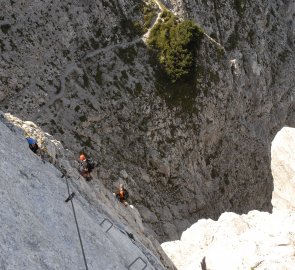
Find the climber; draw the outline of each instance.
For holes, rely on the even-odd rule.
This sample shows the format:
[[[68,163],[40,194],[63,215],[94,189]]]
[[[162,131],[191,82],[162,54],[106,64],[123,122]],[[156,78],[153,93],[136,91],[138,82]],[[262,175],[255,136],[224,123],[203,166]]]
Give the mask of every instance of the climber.
[[[29,148],[36,154],[39,148],[39,147],[36,140],[30,137],[27,137],[26,139],[29,145]]]
[[[128,199],[129,195],[128,191],[125,189],[123,184],[120,184],[120,188],[119,189],[115,194],[116,198],[122,203],[126,206],[128,205],[127,201],[126,200]]]
[[[92,159],[88,158],[86,158],[85,154],[81,154],[80,157],[80,172],[83,177],[88,181],[92,180],[92,178],[91,174],[90,174],[96,165],[94,161]]]

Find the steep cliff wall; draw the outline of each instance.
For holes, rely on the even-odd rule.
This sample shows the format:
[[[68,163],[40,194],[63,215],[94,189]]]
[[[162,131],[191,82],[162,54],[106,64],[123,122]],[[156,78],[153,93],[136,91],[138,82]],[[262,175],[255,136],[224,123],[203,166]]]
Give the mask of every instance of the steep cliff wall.
[[[32,122],[23,122],[18,118],[0,113],[0,150],[1,154],[0,177],[1,205],[0,209],[1,225],[0,236],[1,240],[0,263],[1,269],[85,269],[82,249],[80,244],[71,203],[64,203],[70,192],[74,192],[76,196],[72,199],[75,209],[75,213],[79,227],[86,263],[89,269],[129,269],[142,268],[146,265],[148,269],[176,269],[160,248],[159,244],[144,232],[141,219],[135,208],[125,207],[107,190],[99,180],[95,178],[92,183],[86,182],[79,174],[71,157],[73,156],[69,150],[65,150],[62,145],[51,136],[45,133]],[[23,135],[24,131],[38,139],[43,159],[31,151]],[[66,177],[69,185],[69,192],[67,186]],[[67,176],[62,178],[62,173]]]
[[[163,242],[162,246],[179,270],[184,269],[212,269],[216,270],[228,269],[293,269],[295,266],[294,254],[295,250],[295,233],[293,224],[295,219],[294,204],[294,191],[295,185],[294,181],[295,135],[295,129],[284,127],[276,136],[272,143],[271,152],[271,166],[274,179],[274,190],[272,198],[273,210],[272,214],[264,212],[255,211],[251,211],[246,215],[239,215],[232,213],[223,213],[217,221],[202,219],[193,225],[183,233],[180,240],[164,243]]]
[[[272,179],[270,169],[270,143],[277,130],[284,124],[293,125],[294,55],[294,3],[290,1],[169,1],[163,2],[182,17],[191,18],[225,48],[225,52],[206,37],[197,53],[195,76],[190,81],[177,85],[168,84],[159,77],[158,65],[141,39],[142,33],[136,22],[144,22],[141,1],[84,1],[82,5],[79,1],[60,2],[56,1],[7,1],[0,2],[2,11],[0,39],[1,49],[1,107],[5,110],[34,120],[64,143],[67,147],[76,152],[84,148],[100,162],[98,176],[110,190],[121,176],[131,192],[131,200],[141,212],[146,228],[160,240],[179,238],[181,232],[200,217],[216,218],[224,211],[247,212],[251,209],[271,210]]]

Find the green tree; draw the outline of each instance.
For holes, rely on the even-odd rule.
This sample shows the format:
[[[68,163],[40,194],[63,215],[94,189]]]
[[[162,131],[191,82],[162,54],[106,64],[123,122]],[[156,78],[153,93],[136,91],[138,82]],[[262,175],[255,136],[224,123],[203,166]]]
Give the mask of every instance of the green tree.
[[[161,20],[152,30],[148,42],[149,46],[158,50],[159,63],[161,63],[172,82],[183,79],[190,74],[194,66],[195,50],[200,46],[203,35],[203,30],[198,27],[193,21],[189,20],[180,21],[175,15],[168,11],[164,11],[161,16]]]

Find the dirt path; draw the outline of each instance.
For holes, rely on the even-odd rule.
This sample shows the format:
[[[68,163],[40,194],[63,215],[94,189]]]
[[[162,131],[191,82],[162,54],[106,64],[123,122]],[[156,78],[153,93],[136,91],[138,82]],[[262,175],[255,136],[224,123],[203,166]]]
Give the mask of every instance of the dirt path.
[[[111,45],[106,47],[95,50],[86,54],[87,55],[83,58],[86,59],[91,58],[101,53],[118,48],[125,48],[135,44],[142,41],[145,43],[146,43],[151,31],[153,28],[158,22],[162,13],[164,10],[163,5],[157,0],[153,0],[158,6],[160,11],[159,12],[157,15],[157,16],[153,23],[149,28],[145,34],[141,37],[129,42],[125,42]]]
[[[166,8],[160,0],[152,0],[158,5],[159,11],[156,18],[148,29],[146,33],[141,37],[139,37],[131,41],[115,44],[89,52],[85,55],[81,61],[82,62],[87,59],[94,57],[101,53],[102,53],[119,48],[126,48],[130,46],[134,45],[140,42],[144,42],[146,44],[151,32],[153,28],[159,21],[162,13]],[[63,71],[60,76],[60,93],[53,93],[49,94],[49,100],[46,106],[43,110],[50,112],[50,106],[54,105],[58,100],[64,98],[65,86],[65,81],[67,77],[75,70],[82,72],[78,67],[75,62],[70,62],[64,67]],[[209,34],[204,33],[205,37],[211,42],[217,46],[225,51],[225,48],[219,43],[208,35]]]
[[[158,22],[160,19],[160,17],[162,13],[164,10],[163,5],[159,3],[159,1],[158,0],[154,0],[154,1],[158,6],[160,10],[160,11],[157,16],[156,20],[154,22],[145,34],[143,35],[142,40],[145,43],[147,43],[147,41],[150,35],[150,33],[153,28]]]
[[[87,59],[94,57],[99,54],[104,53],[108,51],[113,50],[117,48],[126,48],[130,46],[134,45],[140,42],[142,42],[146,43],[152,29],[157,23],[159,21],[162,11],[164,10],[162,5],[157,1],[159,0],[152,0],[158,5],[159,9],[159,13],[158,13],[156,18],[153,23],[149,28],[147,32],[141,37],[139,37],[131,41],[115,44],[89,52],[85,55],[81,61],[82,62]],[[47,104],[41,109],[47,113],[51,113],[50,108],[52,106],[58,101],[63,99],[65,92],[65,83],[67,76],[69,76],[72,72],[76,70],[79,74],[83,71],[78,67],[76,62],[72,61],[72,62],[66,64],[61,73],[60,78],[60,89],[58,93],[55,92],[49,93],[49,96]],[[57,107],[56,110],[58,110]]]

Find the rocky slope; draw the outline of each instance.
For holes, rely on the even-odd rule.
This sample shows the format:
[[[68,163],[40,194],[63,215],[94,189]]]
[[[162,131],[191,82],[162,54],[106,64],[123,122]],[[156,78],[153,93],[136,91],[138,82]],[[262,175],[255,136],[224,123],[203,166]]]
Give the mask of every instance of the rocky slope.
[[[239,215],[227,212],[221,215],[217,222],[210,219],[202,219],[193,225],[183,233],[179,241],[167,242],[162,244],[163,248],[175,264],[178,270],[195,270],[199,269],[216,270],[222,270],[269,269],[274,269],[278,270],[289,269],[294,269],[295,265],[295,260],[294,256],[295,248],[295,230],[293,225],[295,221],[295,214],[283,213],[275,213],[271,214],[266,212],[251,211],[246,215]]]
[[[252,209],[271,210],[271,195],[273,187],[270,169],[270,144],[276,132],[285,124],[293,125],[294,107],[293,99],[294,85],[294,2],[274,0],[244,1],[240,0],[216,1],[168,0],[162,2],[181,16],[193,19],[213,38],[224,47],[225,51],[206,37],[197,53],[196,73],[192,81],[175,86],[165,84],[159,77],[158,67],[142,39],[143,33],[137,23],[145,23],[142,8],[143,1],[108,0],[98,1],[54,0],[18,1],[3,0],[0,4],[2,12],[0,19],[0,82],[1,109],[35,121],[76,153],[85,147],[100,163],[98,175],[109,190],[120,179],[128,184],[132,201],[138,208],[144,219],[144,226],[160,241],[179,238],[181,232],[198,219],[204,217],[217,218],[225,210],[245,213]]]
[[[83,244],[88,269],[130,269],[141,269],[146,265],[148,269],[175,269],[173,265],[162,251],[157,241],[144,232],[140,215],[135,208],[125,207],[115,199],[113,195],[96,178],[90,183],[86,182],[79,174],[72,159],[73,155],[51,136],[45,133],[32,122],[24,122],[10,115],[0,113],[0,150],[1,154],[0,171],[0,189],[1,193],[0,222],[0,237],[1,241],[0,258],[0,268],[4,270],[27,269],[85,269],[82,252],[72,210],[71,203],[65,203],[68,193],[67,184],[63,173],[67,175],[70,193],[75,192],[73,202]],[[29,148],[24,136],[24,132],[29,135],[37,138],[43,154],[43,159],[33,153]]]
[[[295,220],[294,203],[294,175],[295,129],[284,127],[277,135],[272,143],[272,170],[274,178],[274,190],[272,200],[274,206],[274,210],[272,214],[264,212],[255,211],[251,211],[246,215],[238,215],[234,213],[224,213],[217,221],[201,219],[182,234],[180,241],[163,243],[162,246],[179,270],[180,269],[208,269],[212,270],[233,269],[274,269],[279,270],[295,268],[295,231],[294,224]]]

